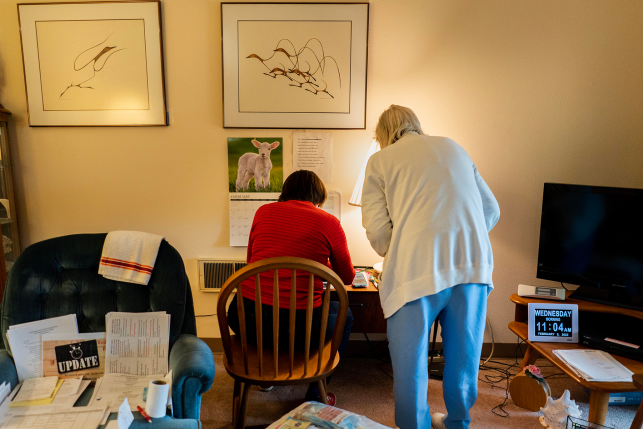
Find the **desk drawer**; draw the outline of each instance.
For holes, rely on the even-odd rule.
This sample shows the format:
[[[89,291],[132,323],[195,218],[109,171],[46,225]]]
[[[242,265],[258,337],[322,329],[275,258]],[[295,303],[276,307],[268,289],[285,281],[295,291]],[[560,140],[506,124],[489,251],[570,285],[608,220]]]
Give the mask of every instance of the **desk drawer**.
[[[354,318],[352,333],[386,333],[386,321],[383,315],[383,311],[380,304],[379,294],[376,292],[366,292],[348,291],[349,306]],[[338,300],[334,292],[331,296],[333,300]]]

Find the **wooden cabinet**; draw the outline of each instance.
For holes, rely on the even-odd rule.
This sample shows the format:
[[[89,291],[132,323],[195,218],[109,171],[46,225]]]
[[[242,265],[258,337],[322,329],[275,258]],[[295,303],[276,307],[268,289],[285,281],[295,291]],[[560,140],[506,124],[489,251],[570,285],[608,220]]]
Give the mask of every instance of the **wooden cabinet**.
[[[3,296],[7,274],[20,252],[20,246],[18,232],[15,200],[14,195],[10,154],[10,146],[8,132],[8,125],[10,121],[11,112],[5,109],[0,104],[0,221],[1,237],[0,247],[3,251],[4,257],[0,258],[0,297]]]

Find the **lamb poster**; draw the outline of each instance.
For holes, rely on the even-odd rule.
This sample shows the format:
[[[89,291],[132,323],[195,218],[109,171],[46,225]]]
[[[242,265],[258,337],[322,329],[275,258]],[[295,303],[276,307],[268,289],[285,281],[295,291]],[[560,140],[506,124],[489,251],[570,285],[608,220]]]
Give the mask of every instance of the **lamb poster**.
[[[281,192],[283,185],[283,139],[271,137],[258,138],[228,138],[228,156],[229,192]]]
[[[277,201],[283,187],[283,139],[272,137],[254,137],[250,138],[228,138],[228,160],[230,219],[230,246],[247,246],[251,226],[256,212],[260,207]]]

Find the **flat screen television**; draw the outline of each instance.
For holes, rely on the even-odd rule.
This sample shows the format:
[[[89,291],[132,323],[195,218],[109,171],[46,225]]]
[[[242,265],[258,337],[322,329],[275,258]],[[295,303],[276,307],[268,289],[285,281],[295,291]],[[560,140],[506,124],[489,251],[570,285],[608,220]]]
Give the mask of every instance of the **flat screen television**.
[[[537,274],[537,278],[578,285],[578,289],[572,294],[572,298],[639,310],[643,310],[643,189],[636,189],[545,183],[543,196]]]

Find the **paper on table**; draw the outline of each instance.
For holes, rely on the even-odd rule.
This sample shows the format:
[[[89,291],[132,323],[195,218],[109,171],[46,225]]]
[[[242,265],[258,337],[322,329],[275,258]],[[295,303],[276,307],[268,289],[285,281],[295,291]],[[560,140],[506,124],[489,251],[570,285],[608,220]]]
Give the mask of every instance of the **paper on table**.
[[[12,400],[10,407],[13,408],[27,407],[38,406],[50,405],[52,402],[63,383],[63,380],[58,379],[55,387],[53,392],[50,397],[38,399],[22,401],[16,400]]]
[[[332,182],[332,135],[327,132],[319,132],[315,133],[305,132],[297,132],[293,134],[293,164],[294,170],[307,170],[315,172],[326,185]]]
[[[106,361],[105,374],[162,375],[166,374],[168,370],[169,338],[170,316],[164,312],[133,313],[114,312],[106,314]]]
[[[60,397],[57,393],[48,405],[40,403],[47,400],[30,401],[23,404],[29,404],[19,408],[12,407],[13,410],[19,410],[20,414],[35,412],[41,412],[58,413],[66,411],[72,408],[91,382],[88,380],[83,380],[77,393],[73,395]],[[16,402],[12,402],[13,405]]]
[[[7,423],[1,428],[6,429],[41,429],[45,428],[50,429],[93,429],[97,428],[104,413],[104,409],[94,410],[70,410],[60,413],[43,413],[15,414],[9,417]]]
[[[55,397],[57,398],[74,395],[77,393],[81,385],[82,376],[76,378],[64,380],[63,384],[61,388]]]
[[[612,381],[631,381],[631,377],[633,373],[613,358],[610,354],[600,350],[582,349],[574,350],[555,350],[554,353],[559,357],[579,375],[584,378],[590,381],[603,381],[607,382]]]
[[[111,413],[111,410],[109,406],[108,405],[105,409],[105,411],[99,423],[99,425],[105,425],[107,422]]]
[[[15,410],[10,408],[11,401],[15,396],[19,390],[20,386],[16,385],[9,395],[5,399],[0,406],[0,427],[4,427],[4,423],[9,420],[15,411]]]
[[[144,407],[143,394],[144,387],[148,387],[150,380],[155,380],[161,378],[157,375],[147,376],[142,376],[123,374],[106,374],[100,381],[95,388],[95,394],[90,403],[91,406],[96,406],[107,403],[114,412],[126,397],[132,410],[136,410],[137,405]]]
[[[7,336],[9,340],[12,353],[16,366],[19,382],[30,378],[43,377],[42,362],[41,335],[48,333],[78,333],[77,323],[75,314],[69,315],[16,325],[11,326],[7,332]]]
[[[4,400],[9,394],[11,392],[10,383],[4,382],[0,386],[0,405],[2,404]]]
[[[125,399],[118,409],[118,416],[117,421],[118,425],[118,429],[128,429],[134,419],[134,417],[130,408],[127,398]]]
[[[92,395],[88,403],[89,405],[93,404],[95,398],[99,390],[100,385],[101,385],[103,377],[100,378],[95,381],[94,391],[93,389]]]
[[[90,384],[92,382],[89,380],[81,380],[79,387],[76,393],[72,395],[66,396],[61,396],[59,392],[49,406],[40,406],[43,407],[60,408],[70,408],[74,406],[76,402]],[[67,383],[68,379],[64,382]]]
[[[54,376],[51,377],[35,378],[25,380],[22,384],[22,386],[18,394],[14,400],[17,402],[26,401],[30,401],[40,399],[50,398],[54,391],[58,382],[58,378]]]

